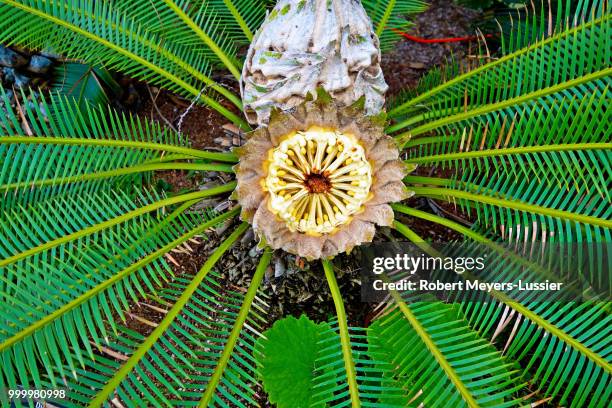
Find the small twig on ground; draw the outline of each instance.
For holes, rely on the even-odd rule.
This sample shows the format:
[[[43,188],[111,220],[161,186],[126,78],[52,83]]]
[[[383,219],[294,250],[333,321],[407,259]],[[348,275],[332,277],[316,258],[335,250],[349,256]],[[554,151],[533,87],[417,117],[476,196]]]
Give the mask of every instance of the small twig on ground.
[[[124,313],[129,317],[141,323],[154,328],[158,326],[158,323],[154,322],[139,316],[128,311]]]
[[[97,347],[99,351],[118,360],[123,361],[127,361],[129,357],[128,356],[124,354],[103,346],[100,346],[94,342],[90,340],[90,344],[91,344]]]
[[[158,97],[159,93],[154,97],[149,86],[147,86],[147,89],[151,99],[152,103],[153,106],[157,113],[160,117],[173,131],[178,133],[177,129],[175,127],[162,113],[156,103],[157,95]]]
[[[178,133],[182,135],[182,124],[185,118],[193,108],[202,95],[208,87],[206,86],[201,89],[196,97],[192,100],[190,104],[186,109],[180,116],[178,122]]]
[[[33,136],[33,133],[25,116],[21,105],[19,101],[19,99],[18,94],[13,85],[13,89],[14,99],[16,103],[18,113],[22,121],[25,128],[24,130],[28,136]]]
[[[140,302],[139,304],[149,308],[155,311],[163,314],[167,314],[169,310],[161,308],[144,302]]]
[[[446,210],[435,202],[435,201],[427,197],[427,201],[432,210],[439,216],[445,218],[449,218],[466,226],[471,227],[472,223],[464,218],[450,212]]]

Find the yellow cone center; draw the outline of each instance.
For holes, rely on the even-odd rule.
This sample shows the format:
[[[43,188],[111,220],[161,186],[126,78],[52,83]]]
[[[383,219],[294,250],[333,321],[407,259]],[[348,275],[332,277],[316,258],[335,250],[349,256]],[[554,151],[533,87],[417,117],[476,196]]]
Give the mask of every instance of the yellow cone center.
[[[350,221],[351,216],[361,210],[364,203],[368,198],[372,181],[372,168],[365,156],[364,148],[353,136],[330,130],[313,127],[306,131],[289,135],[276,147],[270,150],[268,156],[269,161],[267,175],[264,181],[264,188],[270,193],[269,208],[276,215],[285,221],[290,230],[313,234],[325,234],[334,231],[337,227]]]

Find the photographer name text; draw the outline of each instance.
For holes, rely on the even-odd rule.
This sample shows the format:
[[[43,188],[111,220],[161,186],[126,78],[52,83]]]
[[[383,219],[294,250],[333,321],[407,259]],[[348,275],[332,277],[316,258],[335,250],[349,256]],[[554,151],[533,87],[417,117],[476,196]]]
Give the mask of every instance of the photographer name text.
[[[543,282],[528,282],[520,280],[516,282],[483,282],[476,280],[468,280],[456,282],[445,282],[437,280],[432,281],[426,280],[422,280],[414,281],[405,279],[395,282],[386,282],[382,280],[374,280],[372,283],[374,290],[381,291],[394,290],[407,291],[463,291],[465,290],[472,291],[476,290],[489,292],[494,291],[509,291],[513,290],[526,291],[559,291],[564,283],[560,282],[551,282],[547,280]]]

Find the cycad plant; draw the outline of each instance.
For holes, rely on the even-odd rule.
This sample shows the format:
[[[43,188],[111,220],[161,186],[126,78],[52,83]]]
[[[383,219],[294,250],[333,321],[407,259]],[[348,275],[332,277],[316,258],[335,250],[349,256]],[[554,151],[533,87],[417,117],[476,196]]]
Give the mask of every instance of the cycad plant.
[[[367,327],[350,327],[335,275],[333,257],[372,240],[383,225],[393,228],[380,236],[411,241],[427,251],[436,251],[405,223],[418,219],[445,227],[497,253],[510,241],[516,253],[491,264],[510,279],[526,271],[542,272],[526,247],[533,244],[602,243],[611,242],[610,15],[606,1],[556,2],[539,8],[499,37],[500,51],[494,54],[482,43],[479,64],[435,70],[426,76],[416,91],[407,91],[383,113],[385,83],[380,73],[379,36],[385,49],[394,39],[390,28],[406,28],[399,15],[425,7],[418,1],[363,1],[373,27],[356,1],[283,0],[267,12],[270,1],[0,0],[0,42],[36,49],[50,48],[70,59],[117,71],[173,92],[215,110],[245,132],[253,130],[241,111],[257,126],[239,151],[223,153],[190,148],[188,138],[154,122],[51,93],[43,98],[23,91],[14,104],[6,92],[0,92],[0,346],[2,406],[9,406],[8,390],[63,390],[44,399],[63,406],[257,406],[267,398],[279,406],[433,406],[608,406],[612,390],[610,302],[591,296],[591,289],[609,285],[610,263],[596,264],[582,302],[534,299],[512,291],[483,291],[484,300],[471,299],[468,293],[445,302],[392,290],[388,307]],[[337,314],[329,323],[291,318],[268,322],[266,294],[260,290],[273,250],[297,253],[321,265],[321,279],[327,279]],[[147,185],[154,172],[168,169],[238,173],[237,181],[184,194],[163,197]],[[216,264],[251,226],[262,243],[261,256],[247,288],[229,286]],[[167,254],[200,239],[221,223],[231,226],[197,271],[176,275]],[[469,225],[412,207],[416,197],[459,205],[474,221]],[[145,304],[162,315],[146,334],[126,328],[126,317],[134,304]],[[346,49],[346,64],[359,69],[316,71],[314,80],[290,72],[305,61],[340,65]],[[293,53],[284,30],[315,30],[307,50]],[[194,204],[214,195],[237,200],[226,211],[194,211]],[[241,84],[242,96],[213,79],[213,70],[226,69]],[[312,49],[324,34],[336,36],[334,47]],[[287,22],[310,11],[314,17],[290,28]],[[356,19],[345,38],[340,16]],[[245,64],[237,50],[251,43]]]

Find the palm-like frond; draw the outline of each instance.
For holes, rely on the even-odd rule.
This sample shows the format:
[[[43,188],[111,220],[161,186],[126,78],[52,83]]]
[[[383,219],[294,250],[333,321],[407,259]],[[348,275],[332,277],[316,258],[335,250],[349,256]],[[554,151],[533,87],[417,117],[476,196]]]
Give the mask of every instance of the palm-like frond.
[[[186,24],[172,7],[177,7],[187,15],[216,45],[228,58],[234,64],[239,61],[237,55],[238,46],[248,45],[252,39],[254,33],[264,20],[268,8],[274,5],[274,1],[266,0],[237,0],[183,1],[175,2],[160,0],[153,2],[144,2],[123,1],[117,2],[116,7],[141,23],[146,23],[148,29],[155,33],[165,40],[190,47],[196,47],[200,52],[205,53],[211,62],[220,62],[219,56],[214,53],[202,40],[194,29]],[[239,69],[241,64],[234,66]]]
[[[85,64],[73,63],[63,63],[54,70],[52,89],[60,94],[77,99],[82,110],[86,108],[86,104],[91,104],[101,106],[108,106],[110,103],[110,98],[117,95],[120,89],[119,85],[112,76],[106,69]]]
[[[610,58],[608,39],[610,28],[609,13],[549,37],[434,87],[394,110],[413,116],[390,128],[415,127],[399,136],[404,145],[410,148],[408,161],[413,164],[439,165],[453,169],[454,176],[447,180],[408,179],[414,181],[417,193],[459,202],[468,211],[473,210],[481,228],[489,228],[502,236],[510,231],[528,231],[539,234],[554,234],[553,241],[584,240],[600,241],[609,238],[610,221],[609,145],[605,142],[610,139],[608,106],[609,102]],[[579,197],[573,201],[562,197]],[[580,58],[567,58],[571,54]]]
[[[572,2],[564,0],[547,0],[524,5],[526,6],[517,10],[519,14],[515,18],[510,17],[502,33],[502,53],[507,54],[526,47],[571,27],[575,27],[581,23],[602,17],[607,7],[606,0]]]
[[[510,208],[488,203],[479,204],[465,197],[455,197],[467,210],[474,209],[481,226],[501,235],[511,230],[530,229],[534,233],[533,225],[539,225],[538,236],[545,231],[554,235],[552,241],[564,241],[582,237],[586,240],[600,241],[607,238],[610,213],[610,144],[602,141],[609,140],[610,133],[606,124],[610,119],[607,81],[596,81],[558,99],[550,98],[522,107],[513,107],[514,115],[510,120],[510,113],[488,114],[486,123],[477,123],[446,136],[436,136],[414,139],[407,144],[411,147],[408,162],[415,164],[433,164],[454,169],[456,175],[447,180],[413,179],[415,183],[422,183],[446,187],[492,198],[517,201],[537,206],[597,218],[583,223],[583,228],[575,230],[573,224],[558,223],[551,217],[536,209],[530,215],[517,208]],[[563,196],[581,198],[578,200],[562,200]]]
[[[132,185],[137,177],[145,176],[158,166],[164,167],[163,161],[164,151],[150,149],[154,147],[186,149],[183,138],[153,122],[118,113],[105,107],[81,106],[78,100],[53,95],[50,99],[30,93],[29,98],[24,94],[17,96],[17,101],[10,100],[7,93],[0,89],[0,97],[4,104],[4,114],[0,119],[0,134],[6,135],[0,139],[0,191],[3,197],[0,207],[6,209],[20,205],[25,206],[58,195],[71,193],[76,195],[109,190],[112,186],[119,187]],[[32,133],[40,136],[32,138]]]
[[[409,306],[407,302],[401,301],[399,309],[380,319],[369,330],[371,344],[377,349],[370,353],[388,364],[391,368],[386,374],[410,390],[410,400],[412,404],[434,404],[438,401],[444,401],[450,406],[492,406],[497,407],[516,406],[517,402],[515,392],[525,387],[516,373],[516,367],[511,360],[506,359],[490,344],[467,326],[451,305],[433,301],[420,302],[412,298]]]
[[[424,11],[427,7],[427,3],[419,0],[400,1],[392,0],[365,0],[361,2],[373,23],[375,31],[379,38],[381,51],[389,51],[397,41],[401,38],[393,29],[404,31],[413,26],[407,18],[410,15]]]
[[[310,406],[328,406],[401,407],[444,401],[450,406],[516,406],[519,402],[518,393],[525,385],[518,376],[518,366],[513,361],[503,357],[489,342],[470,329],[456,307],[437,302],[414,298],[410,306],[401,299],[401,310],[396,310],[379,319],[369,329],[347,328],[354,373],[347,368],[343,354],[342,331],[337,322],[316,325],[311,322],[309,331],[303,325],[310,321],[303,316],[299,321],[291,318],[281,321],[265,334],[271,338],[262,340],[262,346],[256,355],[260,365],[263,382],[279,407],[289,407],[307,401]],[[307,358],[316,357],[293,378],[287,377],[296,370],[279,364],[297,363],[306,352]],[[293,393],[286,385],[293,380],[300,384],[300,393]]]
[[[532,293],[515,290],[507,295],[495,294],[485,299],[477,293],[462,293],[452,300],[460,304],[471,326],[493,341],[504,327],[512,327],[512,334],[502,346],[506,357],[520,363],[522,378],[529,378],[546,397],[559,399],[560,403],[576,407],[584,404],[587,397],[596,405],[609,399],[607,385],[611,381],[609,345],[610,325],[609,304],[601,299],[573,301],[568,292],[551,293],[544,302],[534,298]],[[515,281],[519,277],[526,281],[537,281],[543,278],[535,270],[542,265],[532,258],[533,267],[517,267],[516,262],[499,254],[488,259],[492,266],[482,278],[489,281],[502,279],[508,282]],[[585,275],[583,280],[593,287],[598,286],[597,278]],[[597,273],[608,283],[609,265],[605,265],[604,270]],[[554,255],[563,259],[563,247],[553,246]],[[580,277],[579,268],[569,270],[566,275]],[[532,244],[528,244],[524,251],[533,251]],[[580,251],[574,248],[574,257],[580,257]],[[559,353],[563,353],[563,357],[559,359]],[[511,304],[510,299],[517,302]],[[569,251],[566,256],[572,256]],[[534,257],[523,256],[528,259]]]
[[[223,24],[215,12],[209,9],[209,5],[205,2],[196,2],[165,0],[154,2],[137,2],[129,1],[117,3],[117,10],[141,24],[145,25],[163,41],[180,46],[187,47],[202,55],[208,63],[225,66],[237,80],[241,76],[237,62],[232,56],[236,54],[236,48],[231,38],[223,35]]]
[[[152,217],[146,216],[127,221],[113,228],[101,230],[94,235],[71,240],[68,245],[57,243],[57,237],[75,236],[73,231],[86,231],[89,225],[133,210],[136,206],[132,198],[123,194],[89,194],[86,198],[77,200],[60,197],[35,205],[30,205],[27,212],[3,216],[2,276],[3,310],[2,340],[0,348],[6,358],[2,373],[8,386],[31,384],[40,386],[42,380],[35,366],[41,361],[45,362],[48,378],[55,386],[63,382],[58,379],[75,374],[76,367],[85,365],[85,359],[95,359],[90,339],[99,348],[111,337],[110,330],[116,334],[115,314],[125,322],[124,310],[128,308],[130,303],[156,294],[156,288],[173,275],[162,256],[194,235],[202,232],[202,218],[185,216],[178,212]],[[29,361],[29,376],[19,369],[25,363],[16,355],[24,346],[31,347],[34,358]],[[20,261],[19,255],[33,248],[38,249],[37,254]],[[154,201],[154,196],[144,196],[143,201]],[[44,289],[50,287],[57,288],[51,291]]]
[[[561,98],[565,95],[580,91],[581,87],[604,79],[610,75],[610,54],[608,43],[610,28],[610,15],[605,15],[600,18],[582,24],[570,30],[566,30],[533,45],[502,57],[497,60],[451,79],[390,111],[391,116],[404,112],[411,111],[412,117],[390,127],[390,132],[410,127],[410,131],[405,131],[399,138],[404,142],[423,133],[443,128],[455,128],[462,123],[477,121],[488,113],[507,110],[512,111],[517,107],[535,104],[542,100],[554,98]],[[579,60],[568,57],[575,54]]]
[[[178,93],[191,99],[198,98],[238,125],[248,128],[244,120],[203,92],[212,89],[235,104],[241,106],[239,98],[210,78],[210,62],[199,50],[179,44],[163,41],[158,34],[149,31],[146,26],[116,9],[110,2],[72,1],[47,2],[7,0],[0,5],[0,12],[4,17],[0,23],[0,41],[4,43],[14,43],[37,49],[50,48],[70,58],[82,60],[94,65],[100,64],[108,69],[120,71]]]

